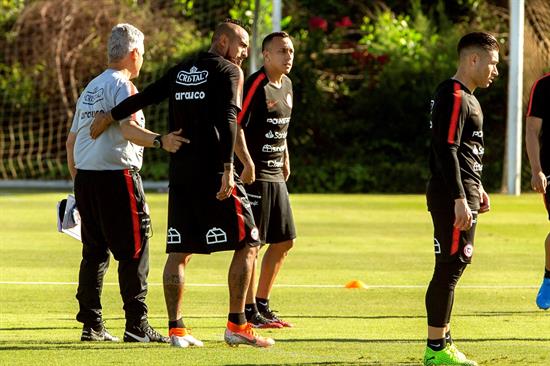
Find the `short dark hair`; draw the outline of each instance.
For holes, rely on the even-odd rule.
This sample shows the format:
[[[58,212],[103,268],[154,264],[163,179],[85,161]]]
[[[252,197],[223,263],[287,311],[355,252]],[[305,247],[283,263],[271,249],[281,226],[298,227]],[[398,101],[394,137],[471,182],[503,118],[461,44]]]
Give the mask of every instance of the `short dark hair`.
[[[224,23],[226,24],[228,23],[237,25],[244,29],[247,33],[249,33],[251,32],[249,27],[243,22],[239,20],[231,18],[227,18],[217,26],[223,25]]]
[[[262,44],[262,51],[264,51],[272,40],[277,37],[284,38],[290,38],[289,34],[285,32],[281,31],[277,32],[274,32],[268,35],[263,39]]]
[[[495,37],[489,33],[483,32],[473,32],[463,36],[460,40],[457,46],[457,52],[459,56],[463,50],[472,47],[478,47],[490,51],[494,50],[499,51],[499,44]]]

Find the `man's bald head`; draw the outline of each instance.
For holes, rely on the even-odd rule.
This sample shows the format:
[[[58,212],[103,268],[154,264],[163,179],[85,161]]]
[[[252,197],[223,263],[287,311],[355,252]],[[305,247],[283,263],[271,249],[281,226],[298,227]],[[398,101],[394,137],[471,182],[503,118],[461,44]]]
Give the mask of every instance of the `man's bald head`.
[[[228,19],[216,26],[212,39],[212,43],[210,51],[221,56],[239,66],[248,57],[249,35],[245,25],[238,21],[232,19]]]
[[[241,22],[237,20],[231,19],[226,19],[226,20],[218,24],[214,32],[212,39],[213,44],[216,42],[224,35],[230,40],[231,40],[241,32],[244,30],[247,34],[249,32],[246,26]]]

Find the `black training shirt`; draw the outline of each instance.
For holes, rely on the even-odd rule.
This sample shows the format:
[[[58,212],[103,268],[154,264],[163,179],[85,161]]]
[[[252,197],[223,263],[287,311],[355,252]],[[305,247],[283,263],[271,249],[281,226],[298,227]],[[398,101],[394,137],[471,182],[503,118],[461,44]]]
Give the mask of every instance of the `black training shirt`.
[[[169,131],[182,130],[181,136],[190,140],[189,144],[184,143],[176,153],[170,154],[170,183],[176,184],[206,173],[223,172],[223,163],[233,162],[237,112],[241,109],[243,76],[239,67],[220,56],[207,52],[201,52],[195,58],[181,63],[170,69],[163,77],[147,87],[143,91],[127,99],[111,110],[114,119],[118,120],[146,106],[169,98]]]
[[[450,78],[439,85],[432,101],[431,124],[430,178],[428,184],[427,197],[429,210],[446,210],[453,209],[455,198],[466,198],[471,210],[478,210],[480,205],[479,188],[481,184],[482,158],[484,152],[483,131],[483,116],[480,105],[474,95],[461,83]]]
[[[550,73],[548,73],[534,83],[531,93],[528,108],[527,116],[542,118],[542,126],[539,140],[540,142],[540,157],[542,170],[546,175],[550,174]]]
[[[238,121],[244,130],[248,149],[255,166],[255,178],[260,181],[283,182],[284,180],[282,169],[285,157],[285,151],[287,147],[286,138],[291,117],[293,97],[292,82],[285,74],[282,78],[282,85],[278,87],[270,83],[263,67],[245,81],[243,108],[238,117]]]

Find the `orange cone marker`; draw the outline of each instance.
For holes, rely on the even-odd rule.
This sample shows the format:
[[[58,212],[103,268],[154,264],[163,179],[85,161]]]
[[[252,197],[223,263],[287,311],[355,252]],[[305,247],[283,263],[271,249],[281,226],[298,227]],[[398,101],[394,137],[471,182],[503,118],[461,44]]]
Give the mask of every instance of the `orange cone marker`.
[[[352,280],[345,284],[345,288],[361,288],[366,289],[368,286],[363,282],[359,280]]]

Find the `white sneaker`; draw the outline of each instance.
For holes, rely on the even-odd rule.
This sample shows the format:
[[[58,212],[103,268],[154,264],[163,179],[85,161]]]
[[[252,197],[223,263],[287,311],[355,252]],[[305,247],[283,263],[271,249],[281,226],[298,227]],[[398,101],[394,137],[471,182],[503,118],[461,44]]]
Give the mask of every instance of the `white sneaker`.
[[[202,347],[204,346],[203,342],[197,339],[193,336],[190,333],[186,328],[173,328],[169,330],[170,338],[170,342],[172,346],[181,348],[185,348],[191,346]]]
[[[188,342],[183,338],[185,337],[180,337],[173,335],[171,335],[170,338],[170,342],[171,346],[181,348],[186,348],[189,346],[189,342]]]

